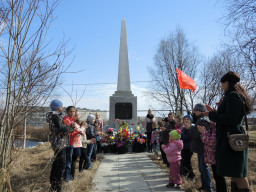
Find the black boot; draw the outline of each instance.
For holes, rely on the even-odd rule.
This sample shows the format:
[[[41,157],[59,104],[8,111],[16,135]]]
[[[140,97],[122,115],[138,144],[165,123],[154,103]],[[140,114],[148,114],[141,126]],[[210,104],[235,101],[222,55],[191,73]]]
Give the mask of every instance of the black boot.
[[[231,192],[238,192],[238,188],[236,182],[231,182]]]

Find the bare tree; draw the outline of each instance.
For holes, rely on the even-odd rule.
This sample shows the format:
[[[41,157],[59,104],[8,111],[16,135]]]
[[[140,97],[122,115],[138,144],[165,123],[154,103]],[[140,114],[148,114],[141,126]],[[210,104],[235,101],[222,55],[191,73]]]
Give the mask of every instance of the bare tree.
[[[77,107],[77,105],[83,97],[85,93],[86,89],[86,86],[85,86],[81,95],[81,96],[78,97],[78,95],[77,91],[78,90],[74,90],[73,82],[72,84],[72,87],[70,92],[68,91],[62,87],[62,89],[70,98],[72,102],[73,106]],[[74,91],[75,91],[75,95],[73,95]]]
[[[209,60],[205,62],[203,70],[201,72],[199,93],[198,95],[201,102],[214,106],[219,100],[222,96],[222,91],[220,85],[220,80],[223,75],[229,71],[235,71],[240,75],[241,79],[241,83],[247,90],[252,96],[255,92],[254,87],[254,82],[247,78],[248,73],[246,71],[246,67],[243,63],[243,58],[236,52],[231,48],[226,47],[214,54]]]
[[[187,39],[181,28],[177,28],[175,33],[171,33],[169,37],[160,41],[159,47],[156,53],[154,59],[154,66],[149,67],[149,72],[151,76],[152,81],[150,86],[150,90],[147,94],[153,99],[158,102],[162,103],[163,105],[168,106],[171,110],[176,112],[182,114],[184,109],[184,96],[179,86],[176,70],[176,68],[180,69],[192,78],[195,78],[195,74],[197,66],[200,62],[198,53],[197,48],[190,43]],[[189,99],[194,98],[192,97],[188,97]]]
[[[233,40],[234,50],[243,57],[243,63],[246,67],[247,79],[251,79],[256,83],[256,25],[255,27],[256,19],[256,1],[252,0],[228,0],[224,2],[227,12],[226,16],[224,18],[226,22],[226,30],[232,39]]]
[[[66,69],[63,64],[64,60],[70,53],[65,50],[66,42],[62,42],[53,49],[49,49],[50,42],[46,42],[46,36],[51,23],[53,20],[53,12],[58,4],[58,0],[6,0],[1,2],[7,11],[6,17],[3,23],[3,32],[1,37],[4,41],[0,46],[0,56],[1,60],[0,75],[0,88],[2,92],[3,106],[1,107],[0,132],[0,191],[4,191],[11,188],[9,181],[8,170],[9,160],[11,148],[10,148],[12,133],[13,129],[21,123],[27,113],[34,109],[34,106],[42,106],[58,83],[60,76]]]

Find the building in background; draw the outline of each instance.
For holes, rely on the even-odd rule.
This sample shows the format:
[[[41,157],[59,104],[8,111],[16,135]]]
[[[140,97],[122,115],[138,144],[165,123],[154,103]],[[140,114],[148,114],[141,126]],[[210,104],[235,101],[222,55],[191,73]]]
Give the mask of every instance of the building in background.
[[[34,112],[28,115],[27,121],[27,125],[30,125],[35,127],[36,128],[43,127],[46,123],[47,125],[46,118],[46,113],[50,111],[51,111],[50,107],[41,107],[39,108],[35,108]],[[80,114],[80,119],[84,121],[90,113],[91,114],[95,115],[97,113],[99,114],[101,119],[105,122],[107,122],[107,111],[95,110],[83,108],[77,108]],[[66,115],[66,108],[63,109],[64,115]]]

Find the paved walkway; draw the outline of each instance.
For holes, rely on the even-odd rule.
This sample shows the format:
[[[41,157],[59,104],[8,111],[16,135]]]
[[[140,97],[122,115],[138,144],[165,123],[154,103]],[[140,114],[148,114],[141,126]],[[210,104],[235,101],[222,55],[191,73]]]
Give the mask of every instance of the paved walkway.
[[[95,185],[94,192],[103,192],[107,191],[116,192],[151,192],[174,191],[178,192],[183,191],[175,188],[166,188],[165,186],[168,182],[168,174],[159,168],[147,155],[149,153],[138,153],[114,154],[108,153],[104,154],[104,158],[99,167],[93,181]]]

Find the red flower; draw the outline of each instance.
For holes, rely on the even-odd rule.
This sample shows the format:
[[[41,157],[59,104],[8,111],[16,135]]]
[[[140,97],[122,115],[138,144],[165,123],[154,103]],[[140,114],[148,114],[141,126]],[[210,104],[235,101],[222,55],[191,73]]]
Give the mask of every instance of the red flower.
[[[132,125],[133,126],[134,126],[133,122]]]
[[[117,121],[116,117],[114,120],[115,121]]]

